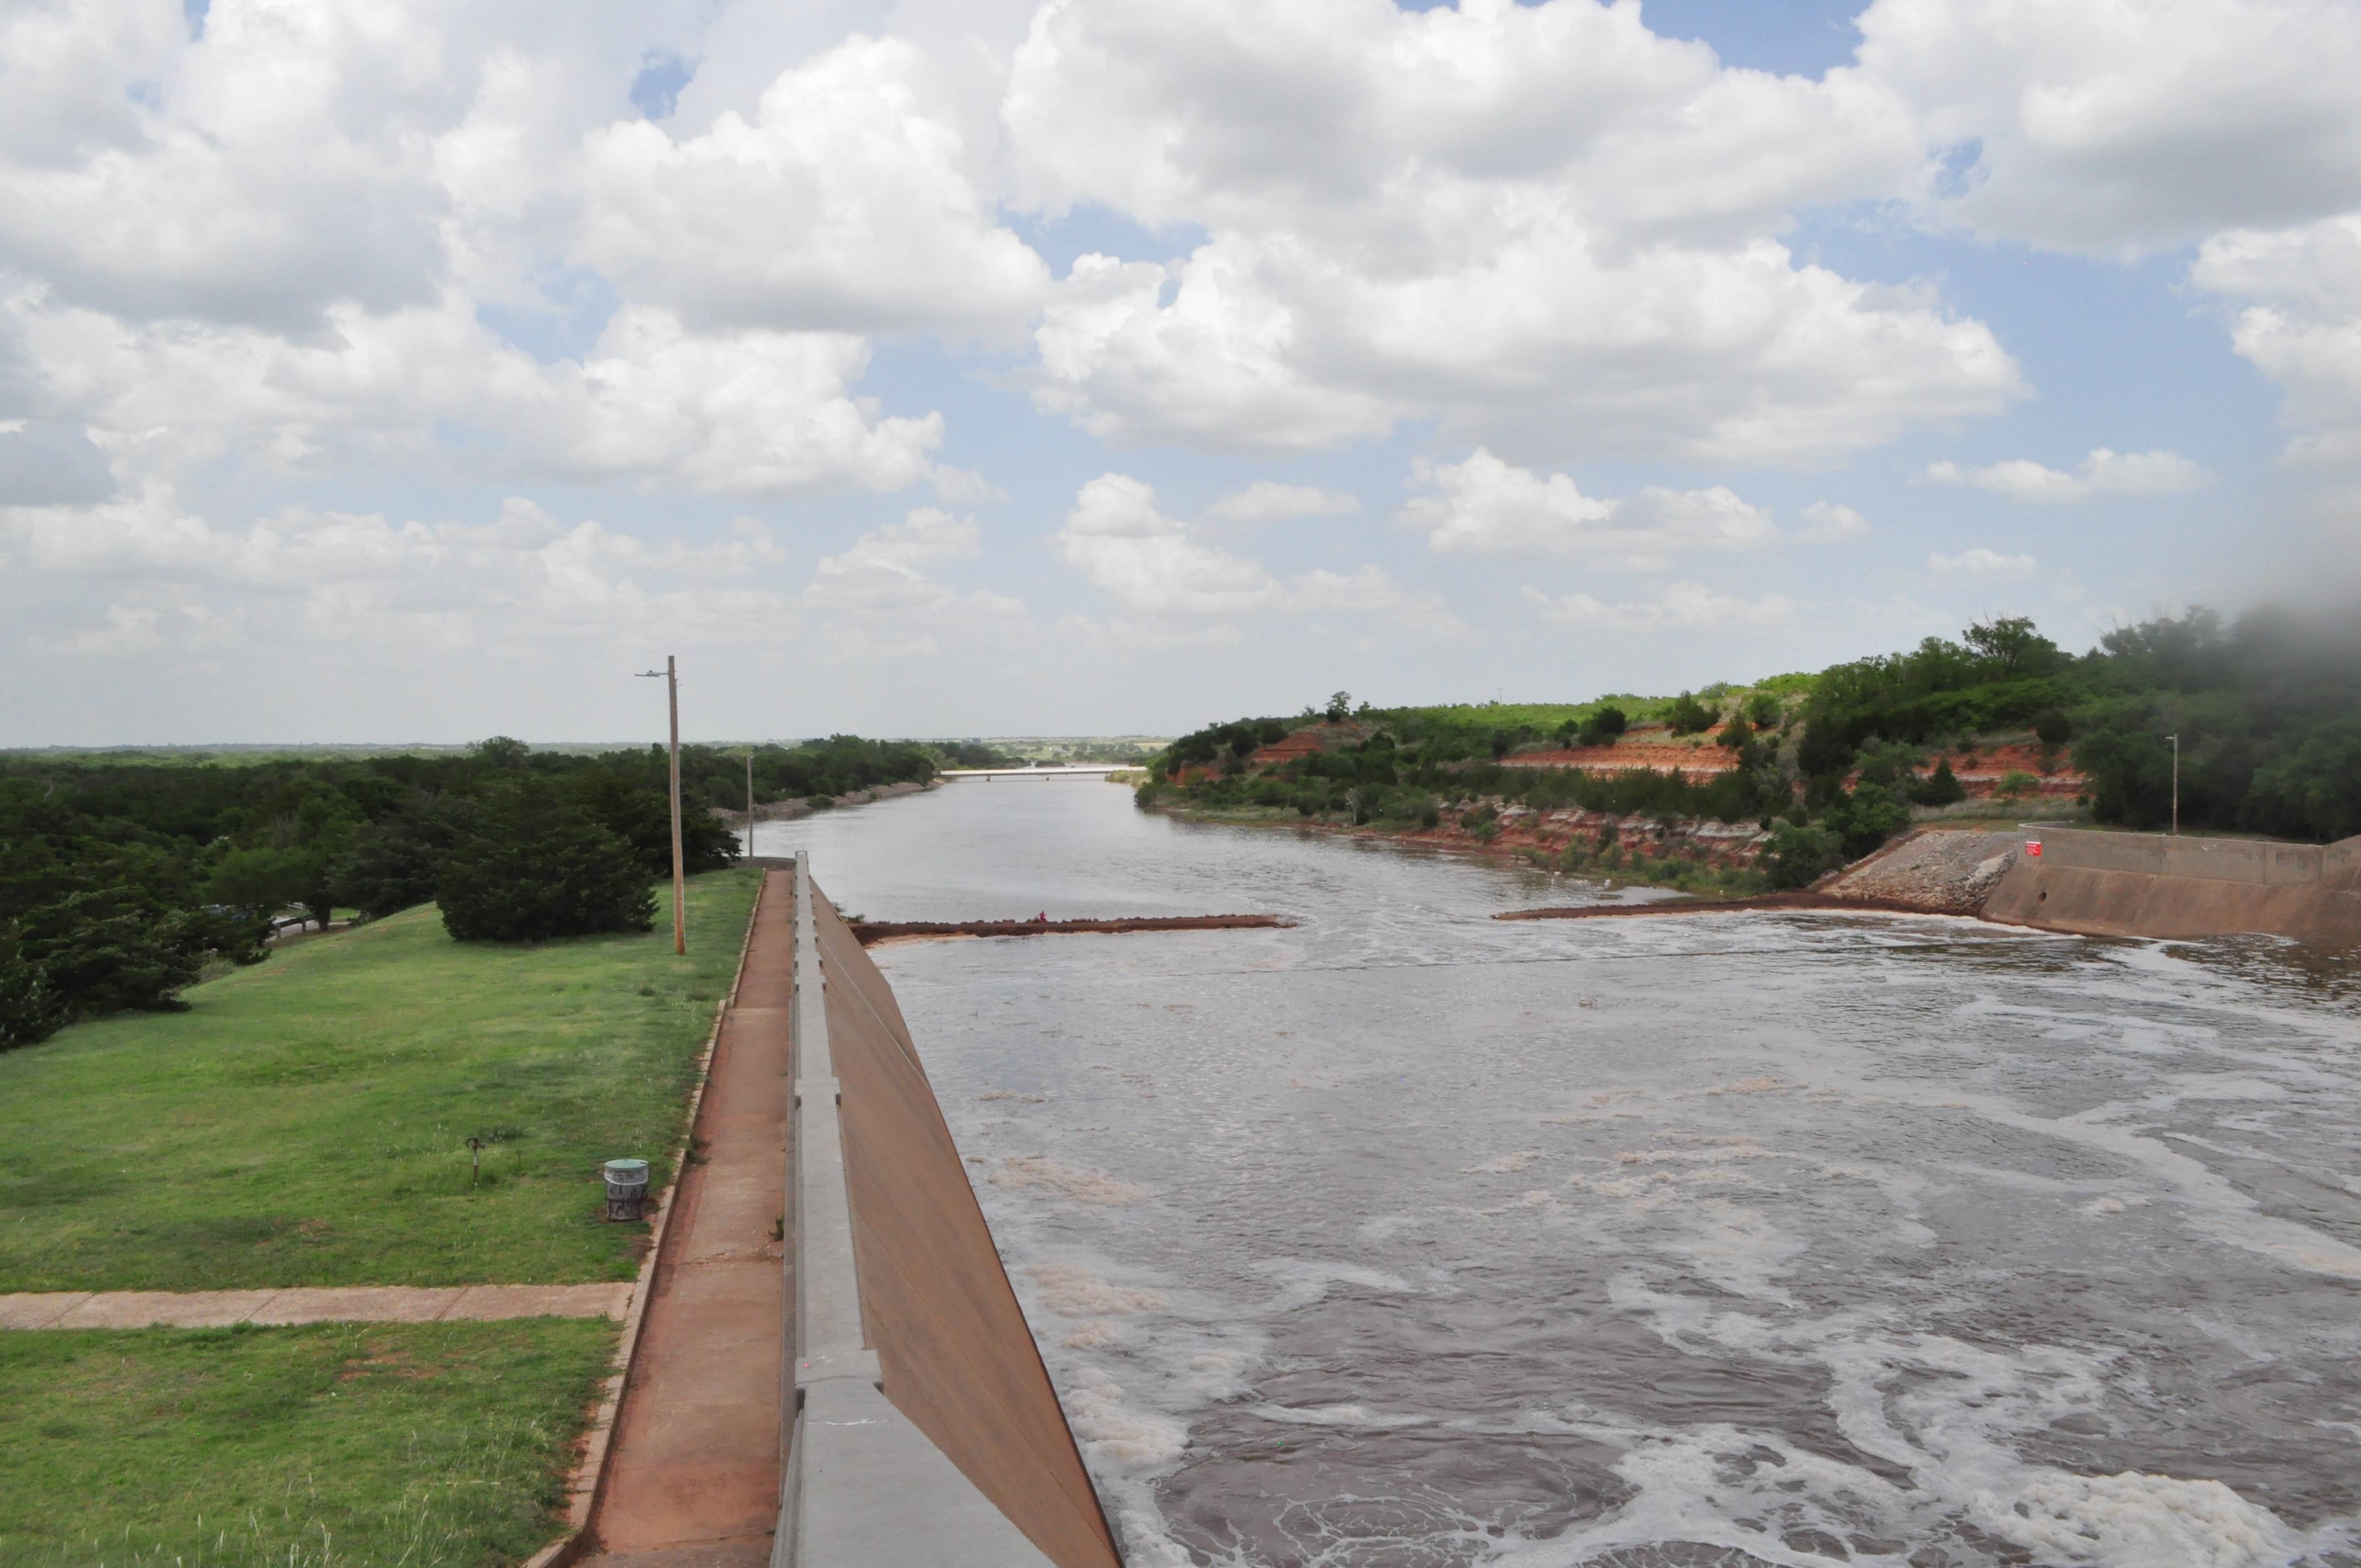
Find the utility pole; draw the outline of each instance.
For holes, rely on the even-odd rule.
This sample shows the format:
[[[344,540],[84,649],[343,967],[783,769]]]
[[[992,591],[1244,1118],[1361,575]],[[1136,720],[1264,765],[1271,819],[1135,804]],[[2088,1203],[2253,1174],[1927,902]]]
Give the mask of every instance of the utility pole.
[[[751,861],[754,854],[755,808],[752,761],[754,750],[750,746],[746,758],[746,784],[747,805],[746,855]]]
[[[675,953],[685,955],[685,875],[682,829],[676,660],[668,654],[665,670],[641,672],[642,678],[662,678],[666,681],[669,710],[669,786]]]
[[[2167,737],[2172,747],[2171,799],[2170,813],[2170,834],[2178,837],[2178,784],[2180,737],[2176,733]]]

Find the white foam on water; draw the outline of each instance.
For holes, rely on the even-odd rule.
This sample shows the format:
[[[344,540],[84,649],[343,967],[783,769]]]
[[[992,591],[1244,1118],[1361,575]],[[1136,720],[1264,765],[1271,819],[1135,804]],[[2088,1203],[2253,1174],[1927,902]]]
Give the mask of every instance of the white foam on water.
[[[1126,1469],[1156,1469],[1178,1461],[1186,1447],[1187,1429],[1180,1421],[1130,1407],[1124,1387],[1105,1372],[1087,1366],[1064,1388],[1063,1402],[1073,1434],[1095,1461]]]
[[[1100,1206],[1128,1206],[1144,1201],[1149,1195],[1146,1189],[1093,1168],[1073,1167],[1045,1156],[1005,1157],[988,1178],[993,1185],[1005,1189],[1038,1189],[1073,1201]]]
[[[1825,1366],[1833,1379],[1829,1401],[1844,1437],[1862,1453],[1907,1471],[1907,1486],[1863,1465],[1798,1448],[1780,1432],[1708,1422],[1668,1431],[1585,1406],[1533,1414],[1519,1424],[1531,1431],[1566,1431],[1624,1448],[1615,1470],[1638,1494],[1610,1514],[1553,1541],[1505,1543],[1498,1561],[1530,1565],[1578,1563],[1617,1548],[1686,1541],[1791,1565],[1903,1562],[1862,1549],[1862,1536],[1917,1544],[1954,1538],[1962,1525],[2011,1543],[2055,1568],[2283,1568],[2351,1543],[2354,1520],[2303,1532],[2217,1479],[2127,1472],[2089,1475],[2021,1459],[2016,1445],[2069,1416],[2087,1416],[2103,1407],[2114,1353],[2042,1345],[2004,1351],[1940,1336],[1880,1332],[1869,1309],[1813,1320],[1773,1319],[1720,1310],[1708,1299],[1659,1291],[1630,1273],[1609,1282],[1616,1305],[1643,1314],[1667,1342],[1698,1353],[1708,1345]],[[1827,1556],[1808,1545],[1821,1537],[1855,1542],[1850,1553]]]
[[[1607,1198],[1629,1200],[1625,1209],[1631,1213],[1641,1214],[1685,1202],[1684,1190],[1702,1185],[1756,1186],[1760,1184],[1745,1173],[1718,1165],[1675,1169],[1649,1169],[1620,1177],[1590,1176],[1577,1173],[1565,1179],[1567,1186]]]
[[[1806,1085],[1774,1076],[1756,1076],[1732,1082],[1709,1085],[1696,1092],[1707,1097],[1780,1093],[1806,1090]]]
[[[1776,1281],[1787,1272],[1787,1266],[1808,1250],[1809,1239],[1755,1209],[1710,1194],[1664,1211],[1672,1222],[1654,1242],[1653,1251],[1683,1260],[1697,1275],[1725,1290],[1747,1299],[1787,1302],[1791,1297]]]
[[[1087,1266],[1072,1263],[1044,1263],[1032,1266],[1028,1271],[1039,1288],[1039,1298],[1052,1311],[1068,1318],[1100,1318],[1165,1310],[1170,1305],[1168,1296],[1152,1288],[1113,1286]]]
[[[2108,1108],[2063,1118],[2045,1118],[1987,1103],[1979,1112],[1988,1119],[2116,1156],[2170,1187],[2191,1226],[2217,1240],[2303,1271],[2344,1279],[2361,1279],[2361,1250],[2301,1223],[2264,1213],[2260,1205],[2225,1177],[2152,1135],[2097,1120]]]
[[[2052,1471],[2034,1477],[2011,1498],[1981,1493],[1973,1511],[1978,1525],[2054,1561],[2105,1568],[2148,1568],[2168,1563],[2194,1568],[2252,1568],[2291,1562],[2304,1540],[2268,1510],[2250,1503],[2216,1480],[2190,1480],[2131,1472],[2092,1477]]]
[[[1504,1154],[1473,1167],[1464,1168],[1460,1174],[1504,1174],[1522,1172],[1537,1158],[1542,1157],[1541,1150],[1519,1150]]]
[[[1410,1293],[1415,1287],[1398,1275],[1383,1270],[1336,1262],[1288,1257],[1258,1260],[1252,1266],[1256,1272],[1273,1279],[1279,1289],[1269,1300],[1247,1310],[1254,1317],[1292,1311],[1315,1304],[1338,1286],[1348,1286],[1391,1294]]]
[[[1378,1430],[1389,1430],[1430,1424],[1432,1417],[1418,1414],[1373,1412],[1358,1403],[1343,1403],[1320,1407],[1294,1408],[1267,1403],[1251,1407],[1251,1413],[1262,1419],[1281,1424]]]
[[[1750,1135],[1731,1135],[1691,1141],[1687,1146],[1656,1146],[1646,1149],[1619,1151],[1614,1157],[1620,1165],[1648,1165],[1673,1162],[1722,1163],[1734,1160],[1792,1157],[1781,1152],[1764,1147]]]

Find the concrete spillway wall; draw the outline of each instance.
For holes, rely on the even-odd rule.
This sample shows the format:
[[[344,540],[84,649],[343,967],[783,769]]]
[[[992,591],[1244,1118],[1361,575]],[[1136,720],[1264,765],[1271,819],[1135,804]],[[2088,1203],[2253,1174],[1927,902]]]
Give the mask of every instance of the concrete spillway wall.
[[[2150,938],[2194,938],[2255,931],[2333,945],[2361,945],[2361,836],[2325,846],[2184,837],[2029,828],[2024,836],[2042,842],[2040,856],[2020,855],[1984,903],[1982,913],[1987,919],[2057,931]]]
[[[1120,1561],[1102,1508],[892,991],[852,933],[823,896],[814,902],[836,1073],[842,1087],[841,1122],[863,1316],[870,1343],[879,1355],[884,1394],[1030,1541],[1060,1568],[1114,1568]]]
[[[800,855],[795,881],[795,1153],[788,1193],[794,1388],[784,1413],[786,1464],[773,1568],[1121,1568],[1115,1543],[909,1033],[884,978],[813,883]]]

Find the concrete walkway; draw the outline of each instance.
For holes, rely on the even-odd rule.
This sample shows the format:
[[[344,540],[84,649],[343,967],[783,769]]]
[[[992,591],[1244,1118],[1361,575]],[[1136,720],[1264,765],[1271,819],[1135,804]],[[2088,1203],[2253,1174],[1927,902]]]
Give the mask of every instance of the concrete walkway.
[[[51,1330],[224,1327],[238,1323],[277,1326],[331,1321],[403,1322],[504,1320],[540,1317],[623,1319],[634,1287],[627,1281],[562,1286],[369,1287],[228,1290],[181,1293],[144,1291],[0,1294],[0,1330]]]
[[[793,921],[791,876],[775,871],[765,876],[735,1003],[723,1021],[695,1134],[697,1150],[678,1184],[602,1486],[588,1529],[597,1545],[581,1561],[613,1568],[755,1568],[767,1563],[780,1504],[782,1409],[787,1297],[783,1235],[790,1102]]]

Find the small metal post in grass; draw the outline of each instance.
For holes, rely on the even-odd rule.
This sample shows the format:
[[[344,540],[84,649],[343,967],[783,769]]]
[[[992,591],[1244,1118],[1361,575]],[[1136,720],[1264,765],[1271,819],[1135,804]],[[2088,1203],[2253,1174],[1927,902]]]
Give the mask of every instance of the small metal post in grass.
[[[481,1138],[471,1135],[466,1141],[471,1154],[471,1187],[476,1185],[480,1175],[480,1153],[485,1146]]]

